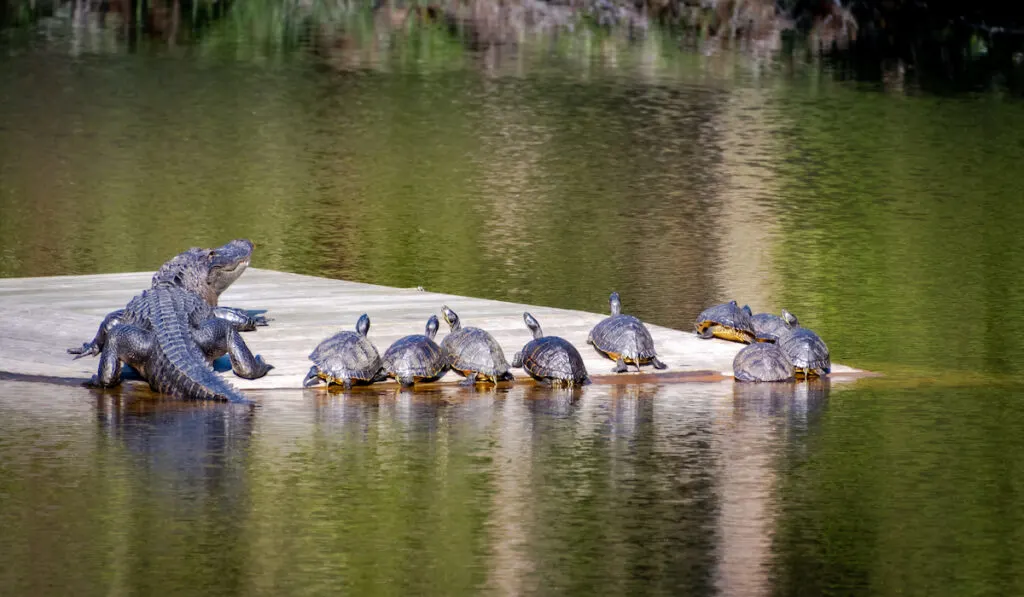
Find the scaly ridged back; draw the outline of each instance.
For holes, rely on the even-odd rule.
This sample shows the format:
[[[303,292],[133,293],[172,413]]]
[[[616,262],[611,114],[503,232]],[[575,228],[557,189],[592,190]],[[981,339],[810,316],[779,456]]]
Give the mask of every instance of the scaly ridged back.
[[[147,370],[148,381],[158,391],[183,398],[243,402],[247,401],[241,393],[215,373],[207,363],[201,350],[192,337],[188,323],[191,312],[197,306],[192,303],[204,304],[198,296],[175,288],[158,288],[148,292],[148,307],[150,322],[156,338],[152,365]]]

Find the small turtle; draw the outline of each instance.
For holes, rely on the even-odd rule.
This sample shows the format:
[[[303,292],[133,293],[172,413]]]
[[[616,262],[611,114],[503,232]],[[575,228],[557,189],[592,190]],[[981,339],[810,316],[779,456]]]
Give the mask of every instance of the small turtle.
[[[793,328],[799,327],[799,323],[796,317],[791,313],[783,308],[781,317],[770,313],[759,313],[751,316],[751,321],[757,342],[777,342],[779,336]]]
[[[544,336],[537,320],[529,312],[524,312],[523,317],[526,324],[533,334],[533,339],[525,345],[521,351],[515,354],[512,365],[517,368],[522,367],[530,376],[539,381],[551,385],[579,386],[589,384],[590,380],[581,356],[577,349],[563,338],[552,336]]]
[[[367,338],[370,325],[370,320],[367,314],[363,314],[357,321],[355,331],[342,331],[328,338],[319,344],[308,357],[314,363],[303,382],[303,386],[310,387],[323,381],[329,384],[339,384],[348,389],[354,384],[368,384],[386,379],[382,369],[382,360],[376,348]]]
[[[733,360],[733,369],[735,380],[749,382],[763,382],[792,381],[794,377],[794,368],[792,363],[781,348],[777,344],[767,343],[753,343],[741,349]]]
[[[446,354],[433,339],[438,329],[438,319],[433,314],[428,320],[424,335],[415,334],[403,337],[393,343],[384,354],[382,364],[387,377],[393,378],[403,386],[410,386],[417,382],[430,382],[441,378],[448,369],[448,360]]]
[[[815,376],[821,377],[830,373],[831,367],[829,350],[824,342],[817,334],[810,330],[802,327],[797,327],[786,332],[778,339],[777,344],[785,353],[788,358],[792,362],[797,378],[805,378]]]
[[[735,300],[726,303],[713,306],[706,309],[699,314],[695,321],[695,329],[697,334],[704,339],[715,337],[738,342],[749,343],[754,341],[755,337],[749,314],[738,306]]]
[[[463,383],[470,386],[477,382],[489,381],[496,384],[500,381],[514,381],[514,376],[509,370],[509,365],[500,346],[491,334],[481,329],[473,327],[462,327],[459,316],[447,306],[442,306],[442,315],[452,330],[442,341],[440,346],[447,356],[450,368],[458,374],[467,378]]]
[[[634,364],[639,372],[642,364],[651,364],[657,369],[666,369],[667,365],[657,358],[653,340],[645,325],[637,318],[629,315],[621,314],[621,302],[617,291],[610,295],[610,304],[611,316],[598,323],[591,331],[587,340],[599,353],[616,362],[613,373],[627,372],[627,364]]]

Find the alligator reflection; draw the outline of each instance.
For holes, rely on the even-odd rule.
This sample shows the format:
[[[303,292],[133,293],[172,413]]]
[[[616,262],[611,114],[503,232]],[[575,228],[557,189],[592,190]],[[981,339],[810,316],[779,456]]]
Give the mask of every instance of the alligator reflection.
[[[103,396],[97,406],[98,421],[102,432],[135,456],[145,482],[146,492],[155,496],[164,495],[179,499],[198,500],[230,507],[240,505],[244,499],[249,448],[255,415],[253,409],[226,404],[172,400],[127,400]]]
[[[198,589],[205,594],[235,593],[243,580],[249,554],[245,539],[246,521],[251,512],[250,487],[250,445],[254,423],[255,411],[233,405],[172,400],[141,400],[105,395],[98,399],[96,408],[100,437],[100,458],[126,462],[125,475],[107,480],[113,486],[115,503],[110,512],[123,513],[113,530],[118,536],[119,560],[124,592],[134,594],[175,594]]]

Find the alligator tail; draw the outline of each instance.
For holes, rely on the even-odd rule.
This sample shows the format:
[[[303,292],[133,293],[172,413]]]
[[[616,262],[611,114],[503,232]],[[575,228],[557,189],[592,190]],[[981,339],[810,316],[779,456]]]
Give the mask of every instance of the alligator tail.
[[[172,291],[153,292],[157,303],[151,313],[156,334],[152,360],[147,376],[154,389],[164,393],[187,399],[228,401],[236,403],[251,403],[241,392],[214,372],[191,335],[187,319],[178,296]]]

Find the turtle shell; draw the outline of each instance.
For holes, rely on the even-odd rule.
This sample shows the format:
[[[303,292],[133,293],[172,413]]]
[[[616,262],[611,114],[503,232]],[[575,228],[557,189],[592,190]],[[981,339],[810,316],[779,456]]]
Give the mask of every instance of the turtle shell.
[[[341,383],[345,378],[355,382],[371,382],[376,378],[382,367],[382,360],[376,348],[366,337],[354,331],[342,331],[321,342],[308,357],[317,368],[321,377],[329,382]]]
[[[790,327],[782,317],[769,313],[759,313],[754,315],[750,318],[754,333],[758,341],[765,342],[777,342],[778,338],[786,332],[790,331]]]
[[[479,328],[465,327],[451,332],[443,339],[440,346],[447,356],[450,368],[460,375],[465,376],[476,373],[483,377],[493,378],[495,382],[512,379],[508,363],[501,347],[491,334]]]
[[[792,363],[797,373],[822,375],[829,374],[831,367],[829,350],[823,340],[814,332],[805,328],[796,328],[790,330],[779,338],[777,344],[785,353],[787,357]]]
[[[426,335],[416,334],[403,337],[393,343],[387,350],[382,359],[382,365],[388,376],[400,380],[405,379],[420,382],[427,382],[434,381],[442,377],[448,368],[448,361],[440,346]]]
[[[599,351],[613,360],[617,360],[621,356],[626,363],[644,364],[657,356],[654,346],[654,341],[646,327],[638,318],[628,315],[620,314],[608,317],[601,321],[591,330],[588,340]]]
[[[571,385],[583,385],[589,383],[589,378],[582,357],[576,348],[570,343],[562,338],[554,336],[546,336],[529,341],[523,348],[521,354],[523,368],[532,377],[540,381],[553,381]]]
[[[729,302],[710,307],[701,312],[697,317],[694,324],[696,332],[703,337],[708,338],[714,336],[729,340],[744,342],[750,342],[754,340],[754,332],[750,315],[737,305],[736,301]]]
[[[754,343],[745,347],[738,352],[733,362],[734,377],[739,381],[754,382],[792,381],[794,377],[794,367],[784,351],[777,345],[772,343]]]

